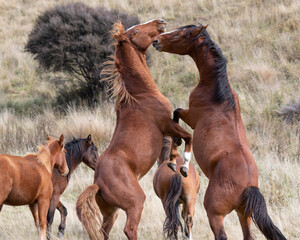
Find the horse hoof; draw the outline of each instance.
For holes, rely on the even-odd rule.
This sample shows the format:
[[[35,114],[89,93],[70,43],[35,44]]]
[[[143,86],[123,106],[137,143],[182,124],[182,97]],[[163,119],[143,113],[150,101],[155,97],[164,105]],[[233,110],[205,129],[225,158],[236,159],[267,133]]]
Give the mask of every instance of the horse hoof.
[[[177,147],[179,147],[182,143],[182,139],[181,138],[173,137],[173,144]]]
[[[169,168],[175,172],[176,172],[176,164],[175,164],[171,162],[170,161],[167,165]]]
[[[58,232],[57,234],[59,238],[63,238],[64,234],[63,232]]]
[[[182,176],[187,177],[188,175],[188,168],[187,168],[183,166],[180,167],[180,174],[181,172]]]

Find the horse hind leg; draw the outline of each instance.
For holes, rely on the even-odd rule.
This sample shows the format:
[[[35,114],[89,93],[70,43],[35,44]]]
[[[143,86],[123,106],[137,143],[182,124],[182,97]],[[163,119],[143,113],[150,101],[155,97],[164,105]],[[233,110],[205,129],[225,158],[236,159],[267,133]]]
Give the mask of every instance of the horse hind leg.
[[[109,234],[118,216],[119,209],[115,207],[110,206],[98,193],[96,196],[96,201],[100,209],[101,213],[103,217],[103,221],[101,229],[105,240],[109,239]]]
[[[58,209],[61,215],[61,222],[58,228],[59,232],[58,230],[58,237],[62,238],[64,236],[64,232],[66,227],[66,217],[68,213],[67,212],[67,208],[59,201],[57,206],[56,209]]]
[[[254,239],[251,232],[251,218],[250,216],[246,216],[244,215],[244,211],[237,211],[237,214],[239,218],[240,223],[242,228],[244,239],[245,240],[254,240]]]

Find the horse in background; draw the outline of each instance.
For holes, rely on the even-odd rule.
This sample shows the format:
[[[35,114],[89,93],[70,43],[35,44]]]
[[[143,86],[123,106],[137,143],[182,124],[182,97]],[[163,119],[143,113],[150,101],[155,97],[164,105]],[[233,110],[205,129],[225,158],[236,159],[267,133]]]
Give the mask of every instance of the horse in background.
[[[111,142],[108,147],[102,154],[97,162],[95,171],[94,184],[86,188],[79,197],[76,204],[77,214],[84,227],[87,231],[91,239],[107,239],[117,217],[120,208],[125,211],[127,218],[124,232],[129,240],[137,240],[137,229],[140,221],[145,199],[145,195],[138,182],[153,166],[160,154],[163,143],[163,136],[167,135],[179,137],[185,139],[185,147],[186,157],[190,156],[192,136],[171,119],[171,105],[167,98],[162,95],[155,84],[147,65],[145,55],[146,51],[156,36],[165,31],[166,22],[162,20],[152,20],[145,23],[131,27],[126,31],[121,23],[115,23],[113,38],[116,39],[114,61],[105,68],[104,75],[110,75],[113,94],[116,98],[116,125]],[[98,207],[104,217],[102,222]]]
[[[161,154],[158,161],[158,168],[153,179],[153,184],[156,195],[161,199],[167,217],[166,217],[163,228],[166,238],[178,239],[178,231],[179,227],[188,239],[192,240],[192,233],[193,219],[195,211],[195,205],[200,186],[200,178],[198,173],[194,166],[190,163],[188,177],[184,178],[180,174],[178,166],[182,164],[182,159],[177,151],[177,145],[172,143],[172,138],[166,136],[164,139],[164,143]],[[176,159],[177,170],[175,174],[167,165],[170,156]],[[182,204],[183,208],[181,214],[185,224],[183,229],[179,215],[179,205]]]
[[[46,233],[47,213],[53,190],[51,179],[53,168],[57,169],[61,175],[66,176],[69,172],[65,157],[63,140],[64,138],[62,134],[58,140],[48,137],[48,141],[46,145],[39,147],[39,152],[30,154],[23,157],[19,156],[5,155],[0,155],[0,212],[4,204],[13,206],[28,205],[31,211],[37,228],[39,233],[39,240],[46,240]]]
[[[286,239],[280,231],[273,223],[268,214],[265,200],[258,187],[258,169],[253,157],[249,146],[241,116],[238,97],[231,87],[227,77],[226,60],[220,49],[211,39],[205,26],[186,25],[171,32],[162,34],[154,40],[153,46],[159,51],[191,56],[196,63],[200,76],[200,81],[191,93],[189,99],[189,109],[175,109],[174,114],[174,120],[178,122],[180,118],[194,130],[193,138],[194,140],[193,151],[197,162],[209,181],[204,200],[204,204],[212,231],[216,240],[223,240],[227,239],[223,224],[224,217],[233,210],[237,212],[245,240],[252,240],[253,236],[251,232],[251,218],[267,239],[278,240]]]
[[[59,230],[58,235],[60,238],[63,237],[66,226],[66,222],[67,210],[65,206],[60,202],[60,197],[63,193],[67,187],[70,179],[71,175],[81,162],[85,163],[89,167],[94,170],[98,157],[98,150],[93,141],[91,135],[86,138],[78,138],[68,142],[65,144],[66,156],[66,161],[69,169],[69,173],[65,176],[61,176],[58,170],[57,171],[54,167],[52,176],[53,192],[50,202],[50,205],[47,216],[47,239],[51,239],[51,226],[53,222],[55,211],[56,208],[60,213],[61,217],[61,221],[58,230]]]

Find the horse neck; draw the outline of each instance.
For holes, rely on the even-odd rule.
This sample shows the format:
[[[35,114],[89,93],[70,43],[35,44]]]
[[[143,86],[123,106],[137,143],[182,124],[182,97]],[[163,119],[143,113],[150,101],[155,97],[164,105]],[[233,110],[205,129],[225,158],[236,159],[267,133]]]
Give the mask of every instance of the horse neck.
[[[122,46],[117,46],[116,53],[116,57],[118,61],[119,69],[121,73],[122,81],[124,81],[126,89],[131,96],[137,99],[139,94],[149,93],[158,91],[157,87],[153,79],[146,62],[145,54],[141,52],[130,44],[126,42],[121,45]]]
[[[69,170],[68,176],[70,176],[82,161],[82,152],[79,152],[81,153],[76,155],[76,156],[72,154],[72,155],[67,154],[66,156],[66,160]]]
[[[203,38],[199,38],[195,41],[194,48],[189,55],[192,57],[198,69],[200,77],[200,81],[194,90],[194,92],[198,93],[199,101],[202,101],[205,105],[209,104],[213,104],[217,108],[234,109],[235,107],[234,93],[229,82],[227,78],[226,60],[222,54],[220,49],[209,39],[206,44],[202,44]],[[221,103],[226,102],[225,106]]]
[[[206,54],[206,47],[199,47],[199,42],[195,44],[195,48],[193,50],[190,55],[193,59],[197,67],[199,72],[200,78],[199,82],[196,88],[206,88],[207,92],[206,90],[207,95],[211,96],[213,94],[215,82],[217,75],[217,70],[218,70],[214,59],[212,55],[209,51]]]

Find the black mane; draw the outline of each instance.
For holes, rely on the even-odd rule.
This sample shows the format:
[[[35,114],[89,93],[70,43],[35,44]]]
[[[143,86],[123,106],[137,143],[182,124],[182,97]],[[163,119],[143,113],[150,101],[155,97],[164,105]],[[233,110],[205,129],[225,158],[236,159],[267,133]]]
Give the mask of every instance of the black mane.
[[[69,170],[72,169],[71,168],[71,162],[73,158],[76,159],[82,159],[82,151],[81,142],[88,140],[85,138],[76,138],[78,139],[74,139],[66,143],[65,146],[64,146],[67,152],[66,153],[66,160]],[[70,170],[68,176],[69,179]]]
[[[191,39],[191,41],[194,41],[200,37],[204,37],[204,41],[199,45],[199,48],[206,47],[206,51],[211,53],[213,55],[216,65],[217,70],[217,74],[215,82],[215,92],[213,96],[214,102],[220,104],[227,101],[226,110],[234,109],[236,104],[234,98],[233,94],[230,87],[227,76],[227,70],[226,66],[227,62],[225,57],[223,55],[221,50],[211,39],[207,31],[204,29],[196,36]],[[199,27],[194,25],[189,25],[178,28],[182,30],[185,28],[189,28],[189,30],[185,33],[184,37],[188,37],[190,32]]]

